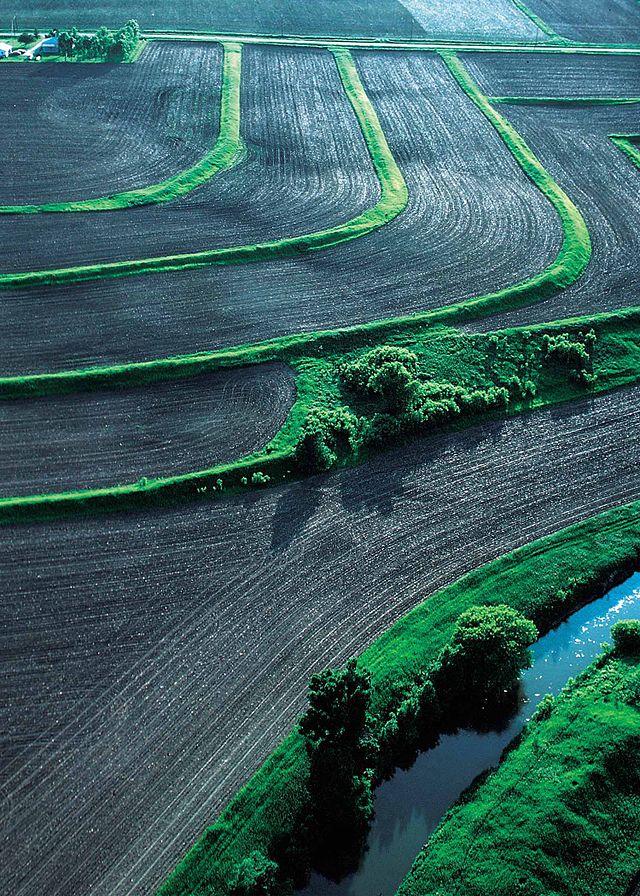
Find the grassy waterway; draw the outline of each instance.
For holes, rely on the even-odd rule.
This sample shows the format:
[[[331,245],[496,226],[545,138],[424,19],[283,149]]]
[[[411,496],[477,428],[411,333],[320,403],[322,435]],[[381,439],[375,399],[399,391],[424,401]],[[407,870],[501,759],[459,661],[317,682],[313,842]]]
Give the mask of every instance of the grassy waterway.
[[[381,785],[375,793],[375,815],[364,855],[357,870],[337,883],[317,874],[313,874],[309,884],[302,892],[303,896],[393,896],[426,841],[451,806],[479,774],[498,764],[502,751],[521,730],[545,694],[556,694],[599,655],[614,622],[638,617],[640,613],[640,573],[636,573],[625,582],[575,613],[567,620],[539,640],[532,648],[533,666],[522,675],[519,708],[516,714],[502,724],[485,731],[464,730],[456,734],[441,737],[436,747],[421,754],[409,770],[397,770],[393,778]]]

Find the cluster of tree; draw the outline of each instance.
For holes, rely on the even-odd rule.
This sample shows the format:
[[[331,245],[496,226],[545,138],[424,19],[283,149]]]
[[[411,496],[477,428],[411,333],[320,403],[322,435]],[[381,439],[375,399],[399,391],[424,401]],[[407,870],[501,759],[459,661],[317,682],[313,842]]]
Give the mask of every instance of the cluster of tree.
[[[593,372],[593,351],[597,341],[597,337],[593,329],[585,333],[579,332],[573,339],[569,333],[563,333],[556,336],[545,335],[542,341],[543,357],[550,362],[568,366],[570,370],[570,377],[580,384],[589,386],[594,384],[598,377]]]
[[[131,19],[120,29],[113,31],[103,26],[93,35],[81,35],[75,27],[67,31],[60,32],[58,36],[59,53],[67,58],[77,57],[91,59],[105,59],[110,62],[121,62],[130,59],[134,52],[140,39],[140,30],[137,21]]]
[[[509,388],[494,385],[485,389],[469,389],[446,382],[436,382],[420,378],[417,354],[401,347],[379,346],[340,366],[340,375],[344,385],[362,398],[384,403],[382,409],[369,416],[357,416],[344,406],[332,410],[313,408],[305,421],[296,449],[296,456],[301,468],[308,472],[324,471],[334,466],[340,457],[356,455],[361,447],[389,445],[411,432],[422,431],[450,421],[462,415],[473,415],[487,410],[507,408],[509,400]]]
[[[386,708],[381,719],[372,710],[371,676],[352,659],[342,668],[325,670],[311,677],[308,694],[309,705],[299,724],[309,759],[308,787],[310,800],[308,816],[298,828],[298,843],[289,845],[287,868],[260,852],[253,852],[239,865],[232,890],[233,896],[274,896],[282,891],[292,870],[291,854],[295,856],[299,873],[306,874],[311,862],[322,871],[340,869],[340,858],[347,862],[359,854],[373,813],[372,783],[409,758],[429,740],[436,739],[442,718],[455,718],[463,724],[474,717],[478,708],[486,709],[490,701],[499,702],[505,691],[514,690],[521,670],[531,665],[529,647],[537,637],[536,625],[506,605],[472,607],[460,616],[452,637],[431,667],[413,676],[385,699]]]
[[[623,655],[636,655],[640,654],[640,620],[625,620],[616,623],[612,628],[612,636],[616,653]]]

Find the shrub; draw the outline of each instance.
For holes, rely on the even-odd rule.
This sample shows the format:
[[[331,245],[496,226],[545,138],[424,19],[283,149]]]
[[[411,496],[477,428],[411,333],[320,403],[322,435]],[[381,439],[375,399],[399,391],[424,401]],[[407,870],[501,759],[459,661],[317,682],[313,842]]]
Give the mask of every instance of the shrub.
[[[531,666],[530,645],[537,639],[538,633],[535,624],[507,605],[471,607],[459,617],[451,642],[441,652],[434,671],[434,683],[440,700],[466,703],[497,698],[516,684],[520,671]]]
[[[257,471],[252,474],[251,479],[251,483],[254,485],[266,485],[271,481],[271,477],[261,471]]]
[[[339,454],[350,454],[357,450],[360,441],[361,431],[361,421],[344,406],[331,410],[313,407],[305,421],[295,451],[297,459],[303,470],[310,472],[319,472],[330,469],[337,461]]]
[[[416,354],[402,347],[390,346],[379,346],[367,352],[354,361],[347,362],[341,366],[340,373],[343,380],[350,388],[365,395],[382,397],[392,411],[397,412],[406,407],[411,402],[417,383],[416,377],[418,360]]]
[[[243,860],[238,867],[236,877],[231,890],[232,896],[271,896],[276,893],[278,865],[256,850]]]
[[[617,622],[612,628],[611,632],[616,652],[622,655],[633,655],[640,654],[640,620],[627,620]]]

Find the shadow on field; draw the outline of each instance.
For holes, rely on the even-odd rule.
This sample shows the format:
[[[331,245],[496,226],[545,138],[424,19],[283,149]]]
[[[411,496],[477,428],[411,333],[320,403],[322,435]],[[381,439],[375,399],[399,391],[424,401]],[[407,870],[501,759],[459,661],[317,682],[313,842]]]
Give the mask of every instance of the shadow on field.
[[[322,499],[322,491],[320,487],[310,486],[308,482],[302,481],[285,490],[279,498],[273,515],[271,549],[277,553],[281,553],[290,547],[319,507]]]

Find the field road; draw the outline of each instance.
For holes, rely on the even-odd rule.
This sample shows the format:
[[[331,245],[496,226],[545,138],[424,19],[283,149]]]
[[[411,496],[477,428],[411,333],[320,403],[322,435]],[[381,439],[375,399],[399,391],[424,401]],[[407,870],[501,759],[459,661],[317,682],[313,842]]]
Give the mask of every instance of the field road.
[[[420,441],[410,448],[384,455],[364,466],[208,506],[70,520],[4,529],[0,552],[4,578],[1,614],[2,828],[4,887],[13,896],[115,896],[148,895],[285,733],[301,709],[309,672],[357,653],[431,592],[480,564],[543,535],[618,504],[640,498],[640,386],[569,406]]]

